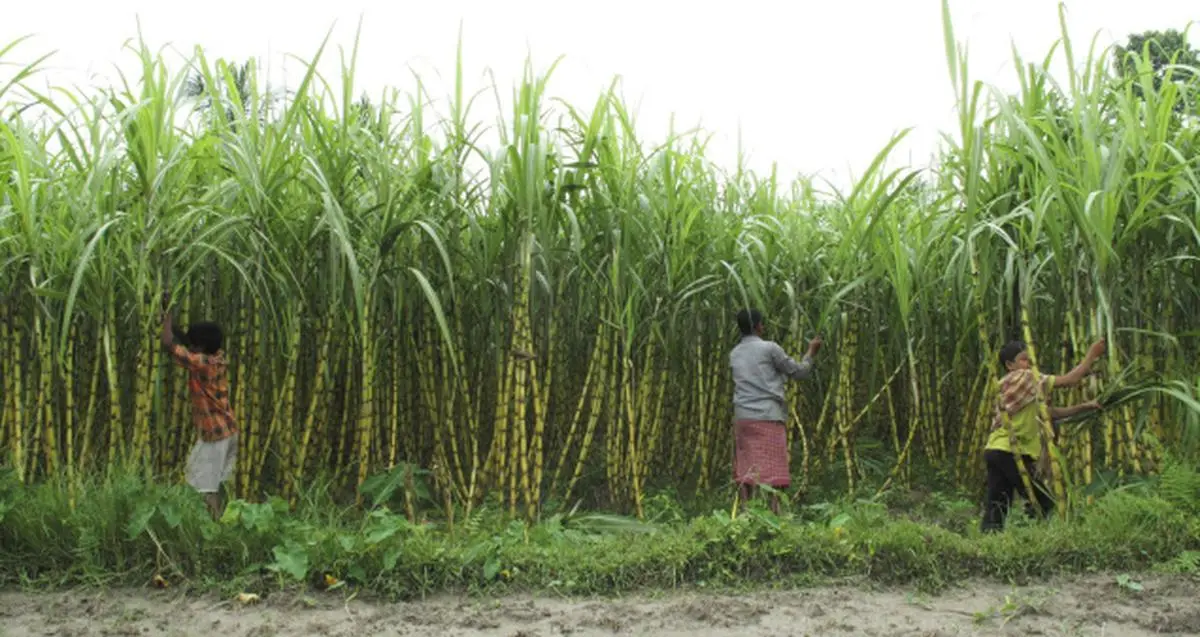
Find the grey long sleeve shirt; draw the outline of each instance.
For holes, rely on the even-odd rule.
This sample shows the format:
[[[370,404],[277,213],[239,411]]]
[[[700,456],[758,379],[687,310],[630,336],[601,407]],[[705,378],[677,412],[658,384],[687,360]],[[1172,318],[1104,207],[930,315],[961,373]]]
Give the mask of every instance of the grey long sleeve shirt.
[[[801,379],[809,377],[812,370],[812,359],[806,354],[798,364],[777,343],[753,335],[745,337],[729,354],[734,386],[733,404],[735,420],[763,420],[787,422],[785,385],[788,378]]]

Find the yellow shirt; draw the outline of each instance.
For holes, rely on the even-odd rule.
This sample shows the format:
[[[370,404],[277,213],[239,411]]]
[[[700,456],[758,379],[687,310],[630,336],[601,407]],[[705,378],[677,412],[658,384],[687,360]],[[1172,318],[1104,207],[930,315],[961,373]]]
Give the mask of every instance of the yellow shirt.
[[[1042,427],[1040,419],[1040,412],[1042,401],[1034,400],[1010,417],[1011,430],[1016,440],[1015,450],[1010,442],[1010,430],[1003,425],[990,433],[985,449],[1004,451],[1020,455],[1026,455],[1038,458],[1041,454],[1041,441]],[[1044,374],[1041,378],[1043,389],[1043,398],[1054,388],[1055,376]]]

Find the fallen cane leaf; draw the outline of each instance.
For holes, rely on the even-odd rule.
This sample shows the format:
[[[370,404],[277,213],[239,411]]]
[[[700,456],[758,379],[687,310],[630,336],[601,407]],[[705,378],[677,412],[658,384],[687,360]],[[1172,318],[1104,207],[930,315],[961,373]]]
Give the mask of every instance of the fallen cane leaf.
[[[256,603],[260,601],[260,597],[256,594],[250,593],[242,593],[237,596],[237,601],[245,605],[252,604]]]

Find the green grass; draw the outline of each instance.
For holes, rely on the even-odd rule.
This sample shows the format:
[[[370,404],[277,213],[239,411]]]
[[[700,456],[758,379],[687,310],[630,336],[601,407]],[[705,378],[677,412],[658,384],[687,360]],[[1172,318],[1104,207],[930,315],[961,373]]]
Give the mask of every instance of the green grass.
[[[846,578],[936,591],[972,576],[1014,581],[1067,573],[1140,571],[1155,568],[1194,573],[1200,544],[1200,512],[1194,492],[1197,473],[1177,466],[1152,483],[1147,481],[1103,493],[1091,506],[1074,510],[1066,521],[1032,522],[1015,513],[1006,533],[984,537],[977,532],[977,507],[964,497],[896,490],[880,501],[847,501],[795,506],[779,518],[755,506],[733,519],[728,506],[695,516],[667,492],[650,500],[645,523],[618,516],[576,512],[551,515],[532,525],[509,521],[486,505],[450,528],[443,521],[410,521],[383,505],[369,510],[341,506],[318,487],[292,512],[277,498],[261,503],[233,502],[220,524],[207,518],[199,499],[185,487],[145,483],[125,476],[87,486],[72,512],[64,491],[52,483],[24,488],[9,478],[0,494],[0,583],[45,587],[97,584],[145,585],[159,572],[176,587],[264,593],[296,586],[322,587],[325,573],[334,576],[342,586],[397,598],[411,598],[446,591],[496,593],[516,591],[599,594],[686,587],[793,586]]]

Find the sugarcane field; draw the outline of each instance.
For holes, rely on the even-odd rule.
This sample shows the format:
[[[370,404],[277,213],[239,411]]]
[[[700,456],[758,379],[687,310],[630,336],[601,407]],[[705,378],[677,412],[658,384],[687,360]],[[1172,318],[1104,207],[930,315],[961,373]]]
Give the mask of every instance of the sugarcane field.
[[[55,27],[50,9],[19,9],[0,34],[0,635],[573,635],[1200,635],[1200,48],[1181,5],[1141,19],[1097,5],[941,1],[878,9],[876,23],[909,14],[912,64],[933,77],[928,110],[946,114],[924,162],[909,118],[922,85],[889,96],[869,85],[901,67],[828,59],[763,62],[795,100],[871,114],[861,131],[830,121],[857,164],[843,180],[750,160],[740,122],[717,134],[682,119],[651,123],[619,76],[640,66],[633,54],[599,63],[605,79],[580,102],[556,92],[579,69],[541,52],[573,41],[548,31],[507,83],[482,68],[459,21],[507,24],[483,5],[430,27],[436,71],[415,72],[398,59],[377,87],[367,41],[389,39],[378,5],[326,32],[297,27],[304,46],[270,62],[183,40],[170,45],[134,17],[135,9],[79,8],[76,22],[119,25]],[[677,88],[693,77],[755,107],[754,79],[672,41],[675,19],[752,31],[778,7],[754,18],[701,16],[705,9],[644,9],[647,26],[578,43],[664,38],[661,66],[685,78],[656,85],[672,108],[719,108]],[[68,42],[80,32],[121,55],[105,80],[67,81],[50,42]],[[733,51],[791,33],[781,16],[760,35],[729,35]],[[792,151],[760,133],[774,124],[748,116],[746,134],[781,156]],[[968,48],[994,14],[1009,17],[977,48]],[[814,133],[804,162],[838,144]],[[849,139],[887,126],[864,155]],[[584,10],[557,5],[573,26],[586,30]],[[70,64],[100,68],[77,42]],[[860,74],[833,91],[820,78]],[[824,12],[798,2],[789,17]]]

